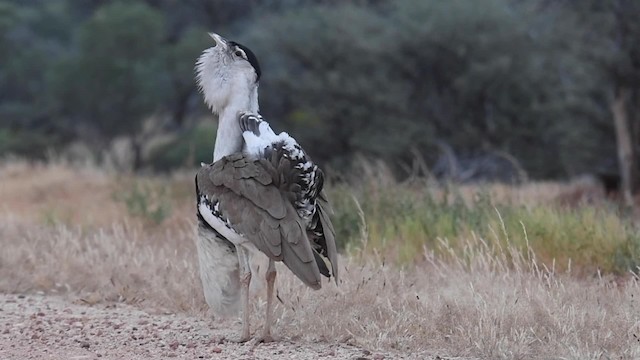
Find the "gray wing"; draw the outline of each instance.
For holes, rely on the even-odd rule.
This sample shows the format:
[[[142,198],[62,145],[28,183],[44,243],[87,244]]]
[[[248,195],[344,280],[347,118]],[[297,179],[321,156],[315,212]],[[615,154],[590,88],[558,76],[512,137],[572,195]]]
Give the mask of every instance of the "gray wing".
[[[248,240],[271,259],[282,262],[307,285],[315,289],[321,288],[321,277],[318,264],[304,223],[294,208],[292,195],[284,175],[291,166],[287,159],[282,158],[271,161],[264,159],[252,160],[239,153],[221,159],[214,164],[202,167],[196,177],[196,184],[199,201],[206,201],[215,216],[219,216],[230,228]]]

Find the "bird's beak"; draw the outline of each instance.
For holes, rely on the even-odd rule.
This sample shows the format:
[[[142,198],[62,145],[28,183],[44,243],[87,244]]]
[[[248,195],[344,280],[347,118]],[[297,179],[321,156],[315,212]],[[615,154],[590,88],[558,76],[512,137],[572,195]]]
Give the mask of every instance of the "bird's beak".
[[[215,33],[208,33],[210,37],[214,40],[215,44],[214,47],[218,45],[221,45],[222,47],[226,47],[227,42],[224,38],[219,35]]]

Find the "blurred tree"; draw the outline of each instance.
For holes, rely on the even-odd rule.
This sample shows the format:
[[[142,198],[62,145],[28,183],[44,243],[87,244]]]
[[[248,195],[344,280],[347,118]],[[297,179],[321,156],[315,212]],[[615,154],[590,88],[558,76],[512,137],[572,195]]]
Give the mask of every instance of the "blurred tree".
[[[472,154],[478,150],[507,152],[526,164],[527,169],[538,177],[559,172],[559,163],[546,161],[540,153],[540,146],[543,141],[547,152],[557,146],[553,139],[538,138],[559,114],[551,110],[550,102],[558,93],[557,80],[542,69],[550,65],[549,54],[541,51],[544,39],[536,39],[530,36],[528,22],[523,19],[522,12],[505,1],[493,0],[481,3],[460,1],[436,2],[407,1],[399,3],[394,14],[395,22],[400,24],[395,38],[398,46],[391,61],[399,69],[399,78],[408,81],[414,80],[409,102],[414,106],[413,112],[423,115],[425,120],[433,124],[435,136],[448,142],[461,154]]]
[[[164,171],[168,172],[176,168],[187,166],[190,167],[197,167],[204,161],[211,159],[212,149],[212,141],[216,135],[216,128],[213,122],[206,122],[185,130],[179,134],[172,141],[154,148],[149,157],[149,164],[155,171]]]
[[[280,129],[292,132],[318,160],[344,170],[357,152],[392,163],[398,174],[405,174],[416,156],[423,157],[436,173],[464,180],[471,172],[456,169],[476,169],[485,162],[501,173],[503,163],[519,163],[532,177],[555,177],[592,171],[616,157],[615,129],[622,145],[618,162],[634,164],[640,137],[638,62],[638,2],[630,0],[538,1],[508,0],[467,1],[373,0],[272,0],[259,2],[176,0],[95,1],[91,0],[0,0],[0,153],[12,152],[39,157],[49,148],[79,137],[99,152],[114,137],[127,136],[135,142],[136,168],[143,165],[141,148],[149,134],[144,128],[145,119],[156,118],[155,125],[174,124],[165,130],[178,131],[182,150],[194,135],[193,125],[204,107],[194,88],[193,73],[194,60],[210,43],[205,28],[245,43],[256,52],[264,68],[260,101],[264,115]],[[177,158],[193,151],[169,151],[155,153],[172,158],[167,164],[186,163]],[[626,166],[625,183],[633,185],[636,167]]]
[[[606,103],[611,115],[606,116],[611,119],[617,144],[618,165],[623,195],[627,204],[633,204],[632,195],[640,190],[640,164],[637,159],[640,148],[640,58],[640,21],[640,2],[632,0],[588,0],[580,2],[564,1],[549,6],[557,6],[564,10],[563,14],[571,21],[564,22],[565,26],[574,26],[580,32],[574,37],[575,41],[574,49],[584,61],[588,62],[594,70],[592,76],[601,79],[594,94],[602,103]]]
[[[207,33],[203,28],[197,27],[193,27],[186,30],[179,39],[175,43],[165,46],[166,65],[170,80],[168,91],[169,95],[168,107],[173,123],[179,127],[183,127],[187,113],[189,113],[190,107],[202,106],[199,96],[196,96],[196,89],[194,79],[194,65],[196,60],[203,50],[211,45],[211,40]]]
[[[54,0],[44,3],[34,9],[21,2],[0,1],[0,31],[3,35],[0,40],[0,130],[7,140],[0,143],[0,152],[13,152],[32,157],[42,156],[48,148],[55,146],[67,135],[59,124],[51,121],[49,117],[51,101],[46,81],[47,70],[64,52],[64,43],[71,32],[65,2],[60,0]]]
[[[268,118],[295,134],[303,145],[313,149],[313,154],[321,161],[332,161],[343,168],[355,151],[379,149],[376,154],[389,149],[389,159],[398,154],[391,141],[381,142],[370,137],[366,142],[369,147],[363,146],[357,138],[365,133],[374,136],[372,123],[383,123],[387,119],[400,119],[397,114],[403,112],[403,103],[394,101],[405,92],[404,84],[394,81],[388,67],[381,63],[383,53],[388,51],[385,24],[380,16],[365,8],[347,5],[336,7],[307,7],[273,16],[254,28],[254,32],[246,36],[247,45],[253,49],[264,64],[261,98],[264,112]],[[402,139],[406,129],[399,128],[390,133],[388,125],[385,129],[397,139]]]
[[[415,0],[384,3],[376,8],[349,5],[311,6],[272,16],[256,26],[248,40],[266,62],[263,86],[263,109],[273,119],[280,119],[324,161],[330,161],[341,167],[354,152],[368,154],[400,164],[410,162],[416,150],[432,164],[440,157],[438,143],[448,143],[461,157],[489,151],[514,155],[534,176],[543,177],[556,175],[563,172],[562,156],[548,158],[544,155],[562,151],[561,132],[554,133],[556,123],[575,116],[576,110],[566,106],[566,100],[572,93],[559,76],[563,46],[547,33],[533,34],[537,24],[525,18],[526,10],[505,0],[493,0],[480,3],[463,1],[429,2]]]
[[[169,92],[170,81],[166,71],[161,45],[164,35],[163,18],[159,12],[141,3],[129,4],[117,1],[99,8],[87,23],[82,26],[78,35],[79,52],[58,66],[54,82],[61,100],[66,110],[76,115],[80,132],[92,139],[97,139],[94,143],[100,147],[108,140],[119,135],[126,135],[132,139],[134,154],[134,169],[142,167],[142,150],[143,140],[140,134],[145,118],[157,111]]]

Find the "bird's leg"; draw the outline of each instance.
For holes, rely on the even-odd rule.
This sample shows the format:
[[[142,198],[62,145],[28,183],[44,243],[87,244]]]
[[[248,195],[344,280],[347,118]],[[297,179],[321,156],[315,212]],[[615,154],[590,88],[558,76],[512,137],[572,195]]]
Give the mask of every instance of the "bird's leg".
[[[249,264],[249,255],[246,249],[244,249],[240,246],[237,246],[237,250],[240,269],[241,294],[242,310],[242,315],[243,319],[242,324],[242,331],[238,342],[247,342],[250,338],[249,310],[249,289],[252,273]]]
[[[266,273],[267,289],[267,299],[266,314],[266,318],[262,335],[260,341],[263,342],[271,342],[274,340],[271,334],[272,315],[273,305],[273,297],[276,274],[275,262],[270,258],[268,268]]]

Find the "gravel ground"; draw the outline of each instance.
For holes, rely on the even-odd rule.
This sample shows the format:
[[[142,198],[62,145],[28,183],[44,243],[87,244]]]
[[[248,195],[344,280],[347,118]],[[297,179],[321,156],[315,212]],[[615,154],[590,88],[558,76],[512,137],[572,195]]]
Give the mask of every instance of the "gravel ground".
[[[32,295],[12,295],[0,294],[0,359],[216,359],[362,359],[431,358],[425,354],[397,354],[373,352],[347,344],[309,343],[287,339],[268,344],[257,344],[253,341],[245,344],[238,344],[225,340],[235,338],[236,322],[214,324],[209,320],[174,314],[164,314],[159,311],[146,311],[124,304],[103,304],[91,305],[71,302],[63,297]]]

